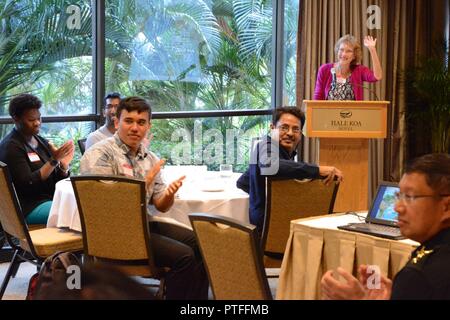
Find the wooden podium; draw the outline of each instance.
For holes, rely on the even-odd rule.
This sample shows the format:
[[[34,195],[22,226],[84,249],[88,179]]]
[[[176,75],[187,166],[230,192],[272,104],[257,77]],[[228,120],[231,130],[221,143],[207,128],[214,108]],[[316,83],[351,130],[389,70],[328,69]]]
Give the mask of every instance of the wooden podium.
[[[334,208],[335,212],[367,210],[368,202],[368,159],[369,155],[368,144],[369,139],[376,138],[386,138],[387,108],[390,103],[386,101],[344,101],[304,100],[304,105],[306,112],[306,136],[319,138],[320,147],[319,152],[319,165],[334,166],[341,170],[344,176],[344,182],[340,185]]]

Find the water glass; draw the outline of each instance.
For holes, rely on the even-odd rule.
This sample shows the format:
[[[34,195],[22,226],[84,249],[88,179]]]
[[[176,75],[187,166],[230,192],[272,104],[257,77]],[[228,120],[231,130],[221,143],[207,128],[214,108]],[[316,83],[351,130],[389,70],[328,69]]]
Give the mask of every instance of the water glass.
[[[220,176],[226,178],[227,178],[231,177],[233,172],[233,168],[231,164],[221,164],[220,167]]]

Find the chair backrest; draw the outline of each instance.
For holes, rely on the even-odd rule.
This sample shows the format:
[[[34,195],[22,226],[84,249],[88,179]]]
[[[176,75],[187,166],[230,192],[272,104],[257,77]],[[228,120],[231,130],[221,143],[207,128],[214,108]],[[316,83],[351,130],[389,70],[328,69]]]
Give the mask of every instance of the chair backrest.
[[[23,241],[22,244],[23,248],[35,255],[34,248],[29,233],[27,225],[24,218],[10,174],[6,164],[0,161],[0,221],[6,238],[11,245],[15,246],[9,238],[14,237]]]
[[[266,208],[262,239],[262,244],[264,253],[274,254],[281,258],[284,252],[290,232],[290,224],[291,220],[332,213],[339,184],[335,181],[326,186],[321,179],[305,180],[270,178],[266,178],[267,187]]]
[[[77,142],[80,149],[81,154],[83,155],[85,151],[86,147],[86,140],[88,139],[84,138],[83,139],[79,139]]]
[[[208,214],[190,214],[189,218],[193,227],[204,260],[215,299],[224,300],[249,300],[272,299],[272,297],[264,269],[259,239],[257,235],[256,227],[249,224],[243,224],[236,220],[216,215]]]
[[[117,176],[84,175],[71,177],[71,179],[79,210],[83,236],[84,249],[86,256],[99,258],[103,261],[109,261],[120,265],[120,261],[129,263],[147,260],[151,271],[156,272],[150,244],[150,235],[147,220],[145,182],[137,179]]]

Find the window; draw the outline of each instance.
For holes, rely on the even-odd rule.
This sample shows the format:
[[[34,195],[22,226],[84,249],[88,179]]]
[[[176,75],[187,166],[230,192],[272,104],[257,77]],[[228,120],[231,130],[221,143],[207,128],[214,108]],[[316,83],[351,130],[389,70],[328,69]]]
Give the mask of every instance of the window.
[[[0,59],[2,67],[0,81],[0,115],[8,115],[7,104],[10,96],[25,92],[31,92],[39,97],[43,102],[42,115],[93,114],[92,101],[92,61],[91,52],[92,42],[90,1],[86,0],[72,1],[70,6],[59,0],[36,1],[28,0],[20,1],[3,1],[0,5],[0,20],[5,36],[0,39],[0,47],[10,48],[9,53],[0,55]]]
[[[0,57],[0,138],[4,137],[11,129],[12,120],[8,114],[8,102],[13,95],[26,92],[36,94],[42,101],[44,106],[40,109],[42,116],[81,116],[95,113],[92,104],[92,40],[91,1],[87,0],[71,1],[69,5],[65,1],[55,0],[21,0],[19,1],[0,1],[0,27],[4,36],[0,37],[0,48],[8,48]],[[83,123],[72,122],[66,123],[43,125],[41,132],[44,136],[50,136],[69,139],[76,139],[81,135],[89,133],[94,127],[90,122]]]
[[[136,0],[126,1],[112,0],[106,2],[106,48],[105,73],[106,91],[118,91],[125,95],[138,95],[150,100],[154,111],[159,112],[206,110],[270,109],[271,93],[270,57],[272,32],[272,14],[271,1],[229,1],[219,8],[214,6],[215,1],[189,0],[150,0],[146,1]]]
[[[272,72],[273,25],[278,8],[272,8],[273,0],[129,0],[108,0],[104,1],[75,0],[68,2],[60,0],[21,0],[0,3],[0,26],[4,35],[0,40],[0,47],[10,48],[8,55],[0,55],[0,139],[11,130],[12,120],[8,115],[8,101],[12,95],[24,92],[33,92],[43,101],[42,115],[49,123],[44,123],[40,133],[58,143],[71,138],[75,142],[95,129],[94,122],[101,123],[101,106],[95,106],[93,96],[103,96],[104,92],[119,91],[123,96],[138,95],[147,98],[151,103],[154,115],[152,131],[155,135],[152,143],[163,158],[171,155],[172,135],[175,130],[191,130],[200,122],[204,132],[210,129],[219,129],[224,139],[228,131],[242,130],[252,136],[266,133],[269,125],[271,108],[275,100],[272,87],[275,78]],[[284,27],[284,61],[282,70],[284,82],[283,97],[284,104],[295,104],[295,71],[298,0],[285,0],[281,22]],[[104,26],[105,39],[92,34],[93,17],[97,25]],[[104,65],[104,73],[94,75],[93,66]],[[102,8],[105,14],[92,17]],[[248,162],[238,165],[242,172]],[[219,164],[208,164],[212,169]]]
[[[288,105],[292,106],[296,105],[296,72],[297,50],[298,19],[299,11],[299,0],[285,0],[284,19],[284,37],[283,41],[284,45],[284,58],[283,60],[285,64],[283,69],[284,75],[284,82],[283,99],[284,105]]]
[[[185,131],[193,134],[194,127],[200,123],[204,131],[219,130],[223,139],[230,132],[244,128],[247,133],[259,134],[263,127],[268,128],[268,116],[250,116],[245,113],[241,116],[220,117],[220,111],[257,109],[270,110],[271,98],[272,77],[271,72],[272,28],[273,14],[272,1],[222,1],[184,0],[134,0],[130,1],[108,0],[105,9],[105,87],[107,92],[118,91],[124,96],[135,95],[147,98],[150,102],[154,113],[164,112],[164,120],[154,120],[152,130],[155,136],[151,148],[172,163],[171,151],[176,144],[171,139],[175,131]],[[219,163],[200,157],[191,157],[183,159],[183,164],[207,164],[210,169],[218,168]],[[193,112],[211,111],[218,112],[217,118],[201,118]],[[172,112],[184,112],[184,118],[172,119]],[[208,144],[204,143],[200,153],[208,151]],[[248,160],[238,165],[241,170],[248,165]],[[192,139],[191,149],[197,148]],[[226,159],[215,155],[216,159]]]
[[[161,158],[165,158],[168,165],[207,165],[209,170],[217,171],[221,163],[228,163],[234,165],[233,172],[244,172],[248,167],[250,154],[249,149],[252,139],[269,133],[270,116],[247,116],[241,117],[198,118],[161,120],[153,120],[152,125],[150,150],[154,152]]]

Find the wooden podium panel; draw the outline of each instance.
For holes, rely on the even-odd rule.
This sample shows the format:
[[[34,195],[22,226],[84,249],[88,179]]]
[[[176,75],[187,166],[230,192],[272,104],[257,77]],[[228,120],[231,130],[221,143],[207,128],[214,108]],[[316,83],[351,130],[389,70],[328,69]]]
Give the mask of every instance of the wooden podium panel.
[[[387,108],[389,102],[383,101],[323,101],[305,100],[304,103],[306,107],[306,136],[313,137],[354,138],[386,138]]]
[[[334,212],[367,210],[368,205],[369,149],[368,151],[369,138],[385,138],[387,131],[386,125],[387,121],[387,111],[388,101],[339,101],[305,100],[304,103],[306,111],[306,137],[319,137],[319,165],[333,166],[343,171],[344,179],[339,188],[334,208]]]
[[[319,165],[330,166],[334,166],[342,171],[344,175],[344,182],[340,184],[334,208],[334,212],[358,211],[367,210],[368,196],[368,139],[358,139],[320,138]]]

